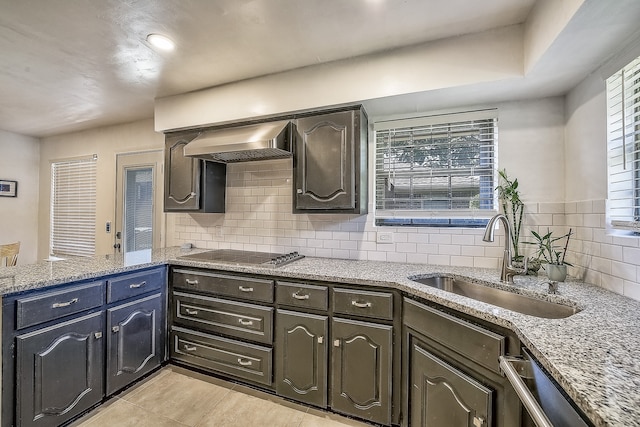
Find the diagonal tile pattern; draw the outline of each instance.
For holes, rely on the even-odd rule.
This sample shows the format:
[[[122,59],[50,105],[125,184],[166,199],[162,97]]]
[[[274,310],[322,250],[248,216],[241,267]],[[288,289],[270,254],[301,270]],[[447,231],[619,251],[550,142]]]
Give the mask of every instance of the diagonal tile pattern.
[[[370,425],[333,414],[295,404],[266,393],[187,370],[176,366],[168,366],[130,389],[112,399],[73,424],[72,427],[254,427],[262,426],[279,427],[370,427]]]

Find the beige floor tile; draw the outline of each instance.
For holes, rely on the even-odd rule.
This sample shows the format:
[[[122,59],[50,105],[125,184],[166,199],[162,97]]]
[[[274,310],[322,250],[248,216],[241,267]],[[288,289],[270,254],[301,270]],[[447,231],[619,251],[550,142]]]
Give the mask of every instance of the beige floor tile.
[[[197,427],[257,427],[261,426],[278,427],[298,427],[305,413],[287,406],[281,405],[272,401],[252,396],[247,395],[241,392],[231,391],[216,408],[204,417],[197,425]]]
[[[371,425],[352,419],[340,416],[336,414],[323,412],[315,409],[310,409],[308,413],[303,418],[299,427],[371,427]]]
[[[111,405],[103,411],[99,412],[81,424],[80,427],[173,427],[180,427],[185,426],[173,420],[163,417],[126,401],[120,399],[116,399]]]
[[[170,371],[165,375],[161,376],[149,382],[147,386],[122,396],[123,399],[154,413],[177,421],[186,425],[193,426],[207,413],[219,403],[230,390],[220,386],[172,371]]]

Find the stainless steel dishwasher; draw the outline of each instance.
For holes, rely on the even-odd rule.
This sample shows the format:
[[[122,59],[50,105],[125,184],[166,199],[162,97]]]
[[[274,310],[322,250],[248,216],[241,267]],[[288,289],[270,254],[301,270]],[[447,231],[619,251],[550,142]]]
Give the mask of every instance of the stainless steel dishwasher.
[[[523,349],[523,358],[500,357],[500,366],[522,402],[528,413],[529,417],[524,416],[523,425],[527,427],[588,427],[593,426],[580,411],[561,390],[556,384],[542,369],[537,362],[527,351]]]

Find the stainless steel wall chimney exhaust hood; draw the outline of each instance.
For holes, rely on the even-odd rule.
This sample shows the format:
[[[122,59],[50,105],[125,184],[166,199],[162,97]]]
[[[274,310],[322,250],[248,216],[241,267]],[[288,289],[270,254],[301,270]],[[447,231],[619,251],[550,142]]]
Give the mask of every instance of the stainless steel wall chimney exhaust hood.
[[[268,122],[244,126],[204,131],[184,147],[184,155],[212,161],[225,163],[284,158],[292,156],[292,141],[294,129],[293,123],[288,121]]]

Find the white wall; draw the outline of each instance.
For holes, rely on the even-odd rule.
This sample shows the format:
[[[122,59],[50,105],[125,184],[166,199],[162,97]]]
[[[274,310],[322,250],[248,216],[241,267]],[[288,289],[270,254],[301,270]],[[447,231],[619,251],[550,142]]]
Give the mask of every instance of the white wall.
[[[38,222],[40,226],[38,236],[38,253],[40,258],[47,256],[49,249],[49,235],[50,193],[51,177],[50,166],[52,161],[96,154],[98,155],[97,172],[98,179],[97,184],[96,254],[105,254],[113,252],[113,234],[105,233],[105,222],[114,220],[115,210],[116,154],[122,153],[164,148],[164,134],[154,132],[152,119],[132,123],[95,129],[46,138],[42,139],[40,158],[40,188],[45,190],[40,193]]]
[[[565,150],[567,160],[565,182],[566,191],[565,220],[567,227],[572,227],[576,234],[574,241],[571,246],[573,252],[569,260],[575,265],[571,272],[590,283],[596,284],[634,299],[640,300],[640,236],[611,236],[606,229],[607,168],[606,86],[604,76],[609,75],[601,69],[589,76],[569,93],[566,98]],[[625,65],[628,58],[612,67],[611,63],[605,66],[611,73]],[[640,52],[640,40],[635,47],[636,57]]]
[[[39,167],[39,139],[0,130],[0,179],[18,181],[17,198],[0,197],[0,244],[11,243],[20,241],[21,245],[18,264],[26,264],[35,262],[37,257],[38,221]]]
[[[383,231],[393,231],[394,244],[376,244],[376,233],[379,229],[373,225],[373,208],[368,215],[295,215],[291,213],[292,181],[292,160],[277,160],[228,165],[226,214],[170,214],[173,233],[172,244],[193,243],[198,247],[221,248],[280,252],[296,250],[308,256],[407,262],[497,268],[505,240],[488,243],[482,241],[483,229],[384,227]],[[523,199],[528,202],[528,221],[537,227],[558,225],[559,218],[553,215],[562,205],[564,194],[563,180],[564,174],[563,149],[564,99],[558,97],[538,100],[498,104],[499,148],[498,153],[499,165],[520,180]],[[370,138],[370,156],[372,156],[374,140]],[[371,183],[369,190],[371,202],[374,189]]]

